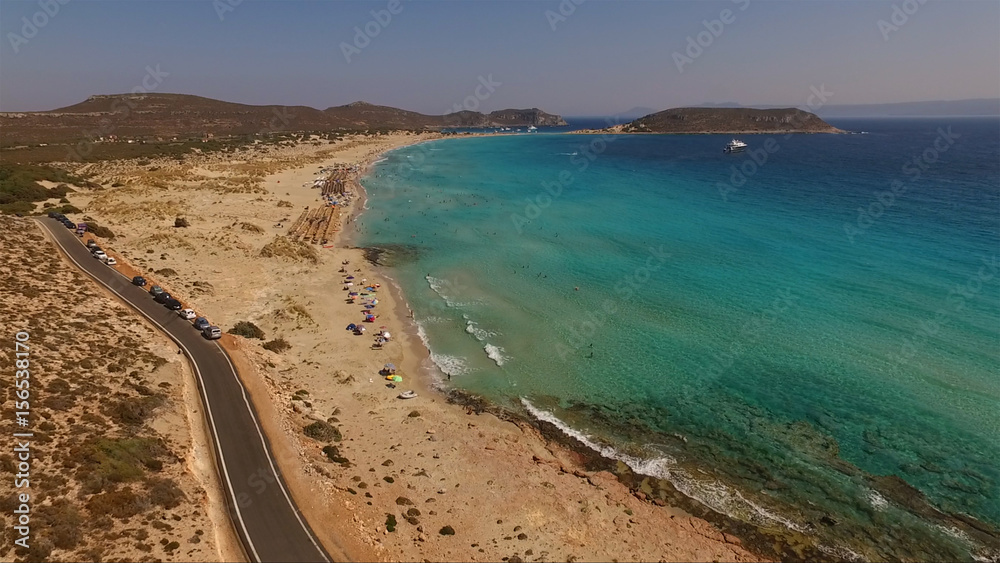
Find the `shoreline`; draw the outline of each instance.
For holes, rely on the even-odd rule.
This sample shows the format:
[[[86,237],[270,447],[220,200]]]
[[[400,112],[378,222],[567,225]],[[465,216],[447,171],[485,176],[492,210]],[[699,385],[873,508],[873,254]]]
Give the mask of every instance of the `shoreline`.
[[[333,148],[301,146],[263,149],[267,157],[202,158],[151,174],[126,162],[100,164],[102,177],[129,178],[127,187],[72,195],[91,215],[120,234],[113,249],[141,272],[156,272],[200,313],[225,328],[245,319],[256,323],[272,338],[286,338],[293,347],[282,354],[263,349],[263,341],[225,335],[244,361],[240,376],[253,397],[283,476],[302,513],[330,550],[358,560],[498,560],[504,558],[612,560],[758,560],[735,536],[725,534],[707,521],[661,503],[644,500],[585,455],[543,435],[544,425],[498,411],[480,398],[467,399],[435,381],[426,350],[406,312],[406,298],[386,267],[369,265],[362,249],[347,245],[354,216],[363,213],[367,196],[359,175],[351,179],[358,187],[334,240],[326,249],[309,244],[318,261],[260,256],[258,249],[270,239],[287,238],[283,218],[291,219],[321,198],[309,186],[318,166],[360,164],[366,175],[386,151],[434,139],[397,136],[347,139]],[[353,275],[381,283],[379,319],[396,337],[381,352],[369,348],[370,340],[343,332],[344,325],[360,316],[359,304],[345,302],[338,271],[346,259]],[[401,389],[390,391],[375,373],[386,360],[395,362],[406,379]],[[339,429],[337,441],[307,438],[302,428],[323,421]],[[191,218],[188,229],[171,230],[148,220],[150,213]],[[226,185],[242,182],[242,173],[265,169],[258,188],[228,191]],[[182,176],[171,185],[148,187],[165,172]],[[406,387],[419,391],[417,399],[401,400],[395,396]],[[146,252],[153,244],[162,254]]]
[[[532,428],[547,444],[567,449],[575,457],[573,466],[559,468],[565,472],[587,480],[592,473],[610,473],[639,500],[658,507],[666,507],[679,511],[685,516],[705,520],[725,535],[739,537],[743,546],[758,556],[767,559],[831,562],[843,559],[822,550],[806,536],[791,529],[781,530],[776,533],[763,533],[760,527],[720,512],[681,492],[669,480],[635,472],[620,460],[607,457],[565,432],[554,423],[536,417],[526,410],[522,412],[496,403],[481,395],[452,386],[445,381],[450,379],[436,364],[426,365],[422,362],[420,366],[429,380],[422,383],[423,390],[437,394],[449,404],[465,408],[469,412],[478,415],[486,413],[519,426]],[[404,314],[409,308],[403,288],[387,273],[392,267],[379,264],[366,254],[365,259],[380,276],[393,281],[390,285],[399,319],[406,324],[406,337],[414,339],[407,344],[414,354],[428,360],[433,353],[417,334],[418,326],[415,320]],[[363,196],[356,201],[360,210],[353,216],[355,220],[363,214],[368,196],[360,181],[373,171],[376,158],[362,168],[355,182]],[[357,246],[356,231],[352,230],[351,248],[367,251],[374,247]],[[387,149],[379,157],[393,151],[414,146],[428,141]]]

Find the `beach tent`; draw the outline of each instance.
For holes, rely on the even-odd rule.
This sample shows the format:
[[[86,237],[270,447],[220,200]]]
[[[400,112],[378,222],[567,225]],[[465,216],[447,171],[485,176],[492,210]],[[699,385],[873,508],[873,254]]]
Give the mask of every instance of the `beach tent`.
[[[395,370],[396,368],[396,366],[392,363],[388,363],[384,364],[384,366],[386,369]]]
[[[403,378],[402,377],[398,375],[393,375],[395,376],[391,376],[392,381],[395,382],[402,382]]]
[[[348,325],[347,324],[346,330],[355,330],[357,327],[357,325],[353,323],[352,323]]]

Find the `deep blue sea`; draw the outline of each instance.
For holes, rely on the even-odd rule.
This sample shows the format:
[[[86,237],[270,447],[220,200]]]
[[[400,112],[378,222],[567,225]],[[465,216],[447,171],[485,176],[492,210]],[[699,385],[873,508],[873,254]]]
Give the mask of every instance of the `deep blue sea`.
[[[433,357],[427,368],[455,387],[477,393],[514,410],[555,423],[602,454],[622,460],[638,472],[662,478],[710,508],[764,528],[783,527],[815,537],[831,554],[867,559],[1000,558],[995,532],[1000,520],[1000,122],[996,118],[830,120],[853,135],[744,135],[748,153],[723,154],[728,135],[603,136],[545,133],[441,140],[393,151],[364,180],[369,207],[357,222],[359,245],[388,249],[389,273],[401,287]]]

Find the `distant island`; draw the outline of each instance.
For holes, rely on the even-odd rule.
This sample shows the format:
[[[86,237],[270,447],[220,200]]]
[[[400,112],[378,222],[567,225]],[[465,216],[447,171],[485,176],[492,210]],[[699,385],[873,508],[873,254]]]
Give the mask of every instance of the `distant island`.
[[[499,110],[487,114],[471,111],[460,111],[442,115],[429,115],[360,101],[321,110],[306,106],[260,105],[240,104],[191,95],[166,93],[95,95],[78,104],[43,112],[0,112],[3,145],[74,140],[89,132],[129,139],[250,135],[280,132],[312,132],[413,130],[420,131],[463,127],[558,126],[567,124],[561,116],[550,114],[536,108]]]
[[[578,133],[596,132],[607,133],[698,134],[754,134],[777,133],[844,133],[844,131],[830,125],[814,114],[795,108],[774,109],[685,107],[670,109],[647,115],[628,123],[599,130],[578,131]]]

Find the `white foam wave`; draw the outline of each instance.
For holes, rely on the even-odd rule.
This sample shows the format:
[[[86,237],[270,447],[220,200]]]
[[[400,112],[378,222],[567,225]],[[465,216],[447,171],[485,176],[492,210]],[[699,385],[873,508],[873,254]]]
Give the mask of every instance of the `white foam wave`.
[[[554,425],[565,434],[577,440],[603,457],[623,462],[636,473],[670,481],[678,491],[718,512],[759,525],[779,523],[798,531],[805,531],[804,527],[770,511],[746,498],[739,492],[717,481],[694,477],[676,466],[676,460],[668,456],[653,458],[642,458],[623,453],[610,446],[598,443],[591,437],[570,427],[552,413],[539,409],[522,397],[521,402],[531,415]]]
[[[478,341],[485,341],[486,339],[497,335],[497,332],[488,330],[482,328],[474,321],[468,320],[467,316],[463,315],[466,319],[466,327],[465,331],[469,334],[473,335]]]
[[[876,491],[869,491],[868,495],[868,499],[872,507],[877,510],[884,510],[888,505],[888,501]]]
[[[439,369],[448,376],[457,376],[468,372],[468,367],[465,359],[460,357],[441,354],[431,353],[430,358]]]
[[[445,304],[450,308],[460,308],[474,306],[482,304],[481,300],[465,301],[458,301],[453,293],[459,288],[455,283],[430,276],[425,276],[431,290],[444,300]]]
[[[381,158],[379,159],[374,161],[373,164],[375,164],[389,160],[386,158]]]
[[[495,362],[498,367],[502,367],[511,357],[504,355],[504,348],[487,343],[484,347],[487,356]]]
[[[558,153],[558,155],[573,156],[579,155],[578,154],[578,152],[567,153],[563,152],[565,153]]]

